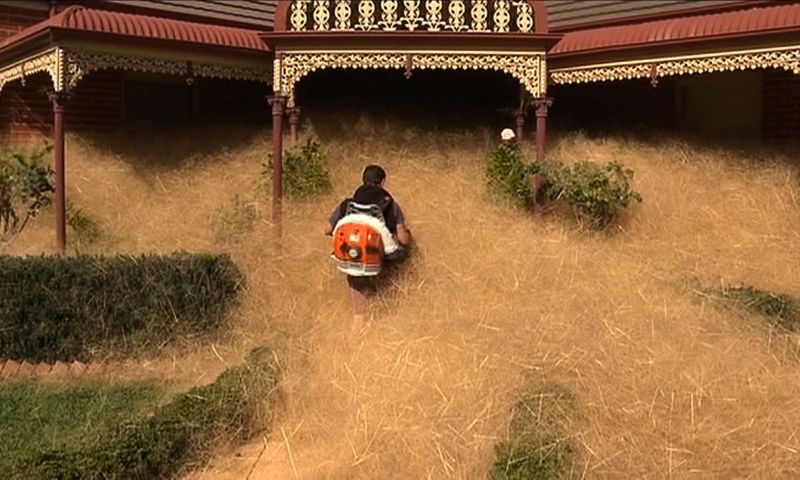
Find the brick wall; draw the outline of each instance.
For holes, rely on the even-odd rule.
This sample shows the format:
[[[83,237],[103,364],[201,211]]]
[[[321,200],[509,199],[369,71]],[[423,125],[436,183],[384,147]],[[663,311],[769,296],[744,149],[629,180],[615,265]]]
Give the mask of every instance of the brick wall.
[[[28,77],[23,85],[21,81],[9,82],[0,93],[0,136],[13,141],[41,135],[51,135],[53,120],[52,107],[47,97],[47,91],[52,90],[52,82],[48,74],[40,73]],[[108,132],[121,125],[122,110],[121,93],[121,73],[114,71],[101,71],[90,74],[81,80],[73,96],[68,102],[65,117],[67,132]]]
[[[548,94],[554,97],[554,103],[550,111],[550,117],[556,123],[568,128],[580,128],[592,131],[606,131],[612,129],[672,129],[674,125],[674,78],[661,78],[656,88],[652,87],[649,79],[638,79],[614,82],[550,86]]]
[[[73,96],[67,105],[65,116],[66,127],[68,131],[77,132],[92,132],[101,133],[113,131],[122,124],[123,105],[122,96],[122,73],[114,70],[108,70],[90,73],[79,82]]]
[[[198,79],[197,88],[197,118],[202,121],[230,120],[264,122],[271,121],[271,109],[268,105],[266,97],[270,91],[269,87],[262,83],[215,79]]]
[[[23,8],[0,5],[0,42],[25,28],[48,18],[48,12],[45,10],[35,10]]]
[[[800,76],[788,71],[770,69],[763,72],[763,88],[762,139],[765,143],[774,144],[800,144]]]
[[[38,73],[27,78],[24,86],[19,80],[6,84],[0,93],[0,135],[7,139],[14,140],[50,134],[52,128],[53,116],[51,105],[45,93],[52,88],[52,82],[50,76],[45,73]]]

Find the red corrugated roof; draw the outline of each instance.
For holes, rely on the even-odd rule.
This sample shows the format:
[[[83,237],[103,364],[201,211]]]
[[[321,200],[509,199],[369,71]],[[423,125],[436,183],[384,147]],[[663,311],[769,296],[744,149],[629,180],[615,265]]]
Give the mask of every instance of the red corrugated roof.
[[[257,32],[252,30],[190,22],[171,19],[87,8],[80,6],[70,6],[63,11],[38,24],[34,25],[7,39],[0,46],[0,50],[23,42],[28,39],[48,30],[59,30],[100,33],[160,40],[265,52],[269,51],[269,47],[259,38]]]
[[[800,2],[792,4],[764,7],[721,13],[678,18],[627,25],[584,30],[566,33],[563,38],[549,53],[555,56],[580,54],[613,49],[642,47],[693,41],[708,40],[752,34],[767,34],[800,29]]]

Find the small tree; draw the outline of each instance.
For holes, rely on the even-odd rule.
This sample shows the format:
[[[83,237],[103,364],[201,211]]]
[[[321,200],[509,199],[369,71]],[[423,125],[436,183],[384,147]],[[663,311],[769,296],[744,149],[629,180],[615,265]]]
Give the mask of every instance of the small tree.
[[[642,196],[631,188],[634,172],[630,169],[624,168],[621,164],[614,162],[603,165],[585,161],[569,166],[557,161],[549,161],[544,163],[531,165],[530,169],[531,173],[541,175],[545,180],[545,193],[548,199],[565,201],[580,214],[589,218],[600,228],[607,226],[615,217],[633,201],[642,202]]]
[[[489,155],[485,172],[488,186],[491,193],[509,201],[518,208],[529,209],[534,206],[534,193],[529,172],[529,168],[526,164],[522,153],[516,144],[502,144]]]
[[[18,152],[7,152],[0,154],[0,221],[3,236],[18,234],[23,230],[30,218],[34,218],[42,208],[47,206],[52,202],[51,195],[55,190],[51,182],[53,172],[51,168],[45,164],[44,157],[52,148],[46,147],[31,152],[27,154]]]
[[[324,162],[325,153],[321,144],[310,137],[305,143],[291,148],[285,152],[283,160],[283,188],[286,193],[297,198],[308,199],[331,190],[330,175]],[[264,177],[272,178],[273,170],[272,158],[269,160],[263,172]]]

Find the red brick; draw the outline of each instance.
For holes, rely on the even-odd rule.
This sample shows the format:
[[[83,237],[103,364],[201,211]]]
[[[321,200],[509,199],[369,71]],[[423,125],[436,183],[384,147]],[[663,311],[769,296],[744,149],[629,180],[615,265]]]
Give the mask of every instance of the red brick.
[[[19,363],[13,360],[6,360],[0,373],[1,378],[7,378],[15,376],[19,369],[20,365]]]
[[[81,375],[86,371],[87,365],[81,362],[73,361],[69,366],[69,373],[76,376]]]
[[[34,375],[35,371],[35,365],[30,363],[24,360],[20,365],[16,375],[17,378],[28,378]]]
[[[52,365],[52,368],[50,372],[50,376],[57,378],[61,378],[66,377],[69,373],[70,368],[68,364],[63,362],[59,361]]]

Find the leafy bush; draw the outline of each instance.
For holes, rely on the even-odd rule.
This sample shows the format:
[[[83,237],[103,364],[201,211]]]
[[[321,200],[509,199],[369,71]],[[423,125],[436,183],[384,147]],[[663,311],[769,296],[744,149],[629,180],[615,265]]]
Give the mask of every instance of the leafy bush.
[[[183,467],[205,460],[223,442],[242,442],[270,425],[263,413],[265,404],[271,411],[279,397],[277,388],[280,374],[271,350],[263,347],[251,351],[244,365],[226,370],[213,384],[193,388],[159,409],[151,416],[123,423],[106,434],[84,444],[35,453],[20,464],[15,473],[17,478],[105,479],[112,478],[146,479],[171,477]]]
[[[488,158],[485,174],[490,192],[510,202],[518,208],[529,209],[534,206],[534,191],[529,172],[529,168],[526,164],[522,153],[516,144],[507,145],[503,144],[491,153]]]
[[[242,286],[243,278],[235,264],[226,255],[177,254],[169,256],[146,255],[138,257],[121,256],[111,257],[78,256],[74,257],[16,257],[0,256],[0,357],[32,361],[83,360],[90,358],[97,349],[106,348],[124,352],[150,345],[159,345],[172,341],[180,334],[197,334],[211,331],[223,323]]]
[[[242,235],[252,230],[257,214],[255,206],[251,203],[243,202],[237,194],[231,205],[220,208],[216,213],[213,220],[213,224],[214,234],[217,241],[222,242]]]
[[[778,294],[744,285],[723,288],[720,293],[723,299],[733,302],[734,306],[765,317],[775,326],[790,331],[800,331],[800,300],[785,294]]]
[[[53,173],[52,169],[45,164],[44,156],[50,151],[50,147],[35,150],[27,154],[16,152],[0,154],[0,222],[3,236],[13,235],[22,231],[30,218],[34,218],[42,208],[52,203],[50,195],[55,191],[50,179]],[[25,213],[21,213],[19,209],[23,209]]]
[[[331,182],[329,173],[324,163],[324,150],[319,142],[309,138],[305,143],[287,150],[284,154],[283,163],[283,187],[286,194],[303,199],[308,199],[331,190]],[[272,178],[273,165],[271,159],[266,166],[263,173],[265,177]]]
[[[550,161],[540,164],[533,164],[530,168],[531,173],[542,176],[545,182],[545,194],[549,200],[563,200],[580,214],[591,219],[595,225],[601,228],[606,226],[624,209],[628,207],[631,201],[642,201],[641,195],[632,189],[633,171],[615,162],[609,163],[604,166],[589,162],[580,162],[570,166],[557,161]]]
[[[569,431],[577,416],[577,408],[573,394],[556,384],[527,393],[515,406],[511,422],[509,440],[495,446],[496,460],[489,474],[490,480],[523,480],[565,478],[574,464],[577,449],[569,438]]]
[[[66,222],[71,231],[74,236],[75,242],[78,246],[94,245],[104,239],[109,238],[100,223],[87,213],[84,209],[75,207],[74,204],[68,201],[66,208]]]

